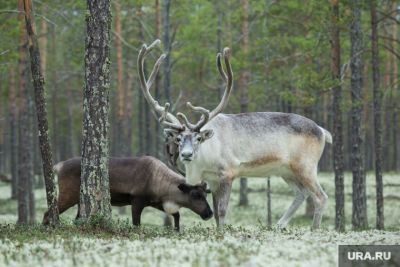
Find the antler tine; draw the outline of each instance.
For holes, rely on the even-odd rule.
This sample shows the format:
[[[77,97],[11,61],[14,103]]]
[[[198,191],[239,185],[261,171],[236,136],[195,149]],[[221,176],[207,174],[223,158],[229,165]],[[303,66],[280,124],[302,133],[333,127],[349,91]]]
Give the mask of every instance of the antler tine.
[[[159,122],[165,126],[176,130],[184,130],[184,127],[181,125],[176,124],[166,121],[167,116],[169,112],[170,105],[171,104],[167,102],[164,107],[164,110],[162,114],[159,119]]]
[[[202,107],[198,107],[194,106],[189,102],[187,102],[187,106],[196,112],[202,113],[201,117],[197,124],[190,123],[186,116],[182,113],[177,114],[178,119],[181,123],[186,125],[190,130],[196,131],[200,130],[207,122],[213,118],[223,110],[227,104],[232,89],[233,81],[233,75],[229,59],[230,55],[230,49],[226,47],[223,51],[223,54],[219,53],[217,55],[217,68],[222,78],[226,82],[226,86],[224,94],[220,102],[216,108],[211,112],[206,109]],[[226,73],[222,66],[221,59],[222,55],[224,57],[224,61],[226,69]]]
[[[193,106],[190,102],[187,102],[187,106],[190,108],[194,111],[202,114],[202,115],[199,122],[196,124],[194,130],[199,130],[208,122],[210,113],[209,110],[206,109],[202,107],[197,106]]]
[[[163,62],[166,56],[165,54],[162,54],[158,59],[155,64],[152,71],[146,84],[148,90],[149,89],[150,89],[155,80],[159,70],[160,66]]]
[[[194,130],[195,130],[196,125],[191,124],[185,115],[183,113],[179,112],[177,114],[178,119],[181,123],[186,125],[189,129]]]
[[[220,73],[226,83],[226,86],[224,94],[220,102],[216,108],[210,113],[210,120],[216,116],[218,114],[226,107],[233,85],[233,75],[232,70],[229,59],[230,55],[230,49],[226,47],[223,51],[224,62],[225,64],[226,72],[223,70],[220,58],[220,53],[217,57],[217,66]]]
[[[217,67],[219,72],[221,76],[225,83],[227,81],[227,77],[224,70],[223,69],[221,62],[221,59],[222,55],[223,54],[219,53],[217,55]]]

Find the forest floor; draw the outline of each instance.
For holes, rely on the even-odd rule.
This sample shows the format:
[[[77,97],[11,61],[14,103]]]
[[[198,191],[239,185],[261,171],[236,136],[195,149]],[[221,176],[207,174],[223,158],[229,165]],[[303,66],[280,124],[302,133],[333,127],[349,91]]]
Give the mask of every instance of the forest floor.
[[[48,229],[38,225],[29,228],[16,226],[17,214],[17,202],[10,200],[10,184],[0,183],[0,266],[143,266],[324,266],[337,266],[337,244],[400,244],[400,174],[384,174],[385,216],[386,231],[369,229],[357,232],[351,230],[351,174],[345,176],[346,190],[346,206],[347,232],[341,233],[334,232],[335,203],[334,198],[334,178],[332,173],[321,173],[319,179],[329,198],[322,225],[322,230],[310,232],[311,218],[304,217],[305,205],[300,208],[285,232],[266,228],[266,179],[249,179],[249,187],[254,191],[249,194],[250,207],[238,207],[238,180],[234,185],[234,190],[231,196],[229,212],[227,218],[229,225],[222,230],[216,230],[214,220],[203,221],[195,214],[188,210],[181,209],[181,232],[177,233],[161,226],[163,221],[162,213],[151,208],[146,208],[142,218],[143,227],[135,228],[131,226],[129,209],[113,208],[114,226],[107,231],[75,225],[73,219],[76,214],[76,207],[70,209],[61,216],[63,223],[59,229]],[[272,201],[272,220],[274,224],[288,207],[293,199],[293,195],[289,187],[279,178],[271,177]],[[374,178],[371,173],[367,178],[367,185],[369,225],[373,228],[375,221],[375,188]],[[36,189],[36,215],[39,224],[45,210],[45,193],[43,189]]]

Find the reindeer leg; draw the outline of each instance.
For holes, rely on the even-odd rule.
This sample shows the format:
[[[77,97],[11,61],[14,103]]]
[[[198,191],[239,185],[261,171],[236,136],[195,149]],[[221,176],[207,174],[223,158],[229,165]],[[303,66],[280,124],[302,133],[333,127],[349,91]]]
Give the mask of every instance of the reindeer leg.
[[[181,231],[180,230],[180,216],[179,212],[177,212],[173,214],[172,215],[174,219],[174,227],[177,232]]]
[[[218,207],[218,201],[219,199],[216,192],[212,191],[213,207],[214,209],[213,213],[214,211],[214,217],[216,221],[217,227],[219,224]]]
[[[284,229],[290,221],[297,210],[308,196],[309,194],[307,190],[301,185],[284,179],[288,184],[292,186],[295,193],[295,197],[292,203],[289,208],[285,213],[280,219],[277,224],[277,228],[280,229]]]
[[[312,182],[309,189],[310,190],[314,205],[314,212],[312,230],[319,229],[320,227],[323,212],[325,208],[328,198],[327,194],[325,193],[319,183],[316,179],[312,179]]]
[[[148,203],[143,198],[133,197],[132,196],[131,200],[132,222],[134,226],[139,226],[141,222],[141,214],[143,210],[147,205]]]
[[[222,179],[220,182],[216,197],[218,207],[216,212],[218,217],[217,224],[218,227],[222,227],[225,223],[225,218],[228,206],[229,200],[230,195],[232,187],[232,180],[230,179]]]

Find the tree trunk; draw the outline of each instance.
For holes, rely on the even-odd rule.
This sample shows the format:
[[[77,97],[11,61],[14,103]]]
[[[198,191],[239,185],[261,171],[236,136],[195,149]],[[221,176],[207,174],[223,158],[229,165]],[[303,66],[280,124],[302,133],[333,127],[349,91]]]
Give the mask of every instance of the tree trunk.
[[[271,203],[271,192],[270,177],[268,177],[267,180],[267,191],[266,189],[267,197],[267,225],[269,228],[272,227],[272,220]]]
[[[343,145],[343,133],[342,126],[343,128],[342,109],[341,110],[342,100],[341,75],[341,61],[340,40],[339,17],[339,0],[332,0],[332,31],[331,42],[332,64],[331,66],[332,70],[332,78],[337,85],[333,89],[333,101],[332,105],[333,121],[333,165],[335,176],[335,203],[336,201],[335,210],[335,229],[338,231],[343,231],[345,230],[344,189],[344,173]]]
[[[117,143],[113,145],[116,146],[116,150],[117,154],[121,156],[125,156],[125,146],[124,142],[125,130],[123,126],[124,122],[125,114],[124,115],[125,107],[125,103],[123,77],[123,52],[121,39],[122,35],[121,10],[121,5],[119,1],[114,1],[115,13],[115,43],[117,58],[117,74],[116,103],[117,101],[116,110],[116,125],[115,137],[114,139]]]
[[[41,70],[40,53],[37,38],[35,32],[34,18],[32,14],[33,7],[32,6],[31,0],[24,0],[25,15],[26,27],[29,39],[29,49],[31,61],[31,71],[33,80],[35,95],[35,100],[38,126],[39,136],[39,141],[43,165],[43,171],[45,182],[47,202],[49,213],[49,221],[51,225],[58,224],[59,220],[57,202],[57,193],[54,179],[52,153],[48,133],[48,127],[46,103],[44,96],[44,79]]]
[[[155,123],[155,127],[156,129],[154,137],[155,151],[155,156],[159,158],[163,158],[163,151],[161,142],[160,142],[162,134],[161,129],[159,123]],[[161,39],[161,13],[160,2],[159,0],[155,0],[155,35],[157,39]],[[160,76],[158,72],[157,74],[154,85],[155,89],[154,88],[155,91],[154,96],[155,94],[155,99],[160,99]]]
[[[372,56],[373,86],[374,128],[374,139],[375,161],[376,196],[376,209],[377,207],[376,226],[377,229],[384,229],[384,207],[382,169],[382,133],[381,108],[382,92],[380,86],[380,68],[378,40],[378,23],[376,5],[376,0],[370,0],[371,18],[371,40]]]
[[[146,154],[147,150],[146,145],[147,143],[145,139],[145,121],[144,123],[145,117],[144,119],[145,115],[146,104],[144,100],[143,94],[138,86],[138,136],[139,150],[138,155],[141,156],[145,154]],[[139,18],[138,20],[138,36],[141,43],[144,43],[144,36],[142,24]],[[138,17],[141,18],[141,16],[142,8],[140,4],[138,7]]]
[[[51,70],[52,87],[51,90],[52,122],[52,146],[54,157],[55,162],[59,162],[61,158],[64,160],[66,158],[61,157],[60,153],[60,133],[55,132],[58,127],[58,113],[57,111],[59,107],[57,103],[58,103],[57,72],[59,71],[54,66]],[[51,29],[51,43],[50,50],[52,55],[56,55],[56,33],[54,25]]]
[[[133,92],[134,78],[133,74],[130,70],[127,75],[126,96],[127,102],[125,108],[126,119],[125,120],[126,135],[125,136],[126,156],[130,157],[131,155],[132,157],[132,129],[133,107],[133,100],[134,102]],[[130,60],[128,64],[129,69],[131,70],[134,68],[133,65],[133,60]]]
[[[243,53],[244,58],[248,61],[249,44],[249,28],[248,15],[249,5],[248,0],[242,0],[243,17],[242,18],[242,36],[241,49]],[[250,78],[250,73],[247,64],[242,71],[239,83],[241,95],[240,93],[240,105],[241,113],[245,113],[248,112],[248,85]],[[238,206],[248,206],[248,193],[247,178],[240,178],[240,193]]]
[[[30,223],[29,201],[30,199],[30,181],[33,177],[32,146],[32,133],[30,128],[29,107],[30,95],[28,90],[27,75],[27,60],[26,56],[27,50],[27,38],[23,20],[24,18],[24,0],[19,0],[18,4],[18,8],[21,13],[19,13],[20,27],[20,33],[19,64],[19,132],[18,161],[18,224],[26,224]]]
[[[169,0],[163,0],[163,38],[164,50],[166,54],[166,55],[165,59],[163,63],[164,69],[163,67],[164,91],[164,96],[166,101],[170,103],[171,103],[171,87],[170,89],[171,69],[170,56],[172,48],[171,46],[172,46],[170,39],[170,7],[171,1]]]
[[[353,202],[352,223],[354,229],[363,229],[368,226],[367,221],[366,192],[366,185],[364,168],[363,151],[362,152],[363,142],[361,129],[362,103],[362,74],[363,70],[362,55],[363,48],[361,22],[361,10],[362,8],[360,0],[355,0],[351,2],[352,18],[350,34],[351,42],[351,59],[350,63],[351,69],[351,98],[352,102],[351,113],[351,138],[352,142],[351,151],[351,160],[353,179],[353,183],[352,187],[353,191]]]
[[[80,216],[83,220],[88,221],[99,219],[101,224],[106,224],[111,217],[111,210],[108,171],[108,158],[109,154],[108,135],[109,87],[110,89],[110,39],[111,11],[110,0],[97,0],[95,1],[87,1],[87,6],[86,23],[87,27],[85,47],[85,77],[83,126],[81,183],[80,202]]]
[[[149,103],[148,105],[147,101],[143,101],[143,97],[144,96],[140,95],[142,108],[142,121],[143,125],[141,126],[144,131],[142,137],[144,139],[140,139],[144,144],[144,151],[141,151],[147,155],[154,155],[153,144],[152,131],[151,122],[152,118]],[[139,26],[139,38],[141,41],[141,43],[144,43],[144,32],[142,19],[144,14],[143,11],[142,6],[139,6],[138,18]]]
[[[10,121],[10,154],[11,176],[11,199],[17,199],[18,193],[18,142],[19,138],[18,123],[19,120],[18,115],[17,90],[15,82],[15,70],[10,68],[10,86],[9,91]]]
[[[391,125],[392,127],[392,141],[391,139],[392,155],[388,157],[392,159],[392,163],[390,167],[392,171],[397,171],[397,166],[399,161],[398,156],[398,147],[397,145],[399,141],[398,138],[398,120],[399,108],[397,108],[398,102],[397,94],[399,86],[398,81],[398,61],[399,61],[394,53],[391,53],[392,69],[392,78],[393,76],[392,85],[392,104],[393,104],[391,117],[392,117]],[[391,34],[392,38],[392,46],[393,52],[398,50],[398,21],[392,21],[392,30]],[[398,10],[398,1],[391,1],[391,6],[392,14],[396,14],[397,18]]]

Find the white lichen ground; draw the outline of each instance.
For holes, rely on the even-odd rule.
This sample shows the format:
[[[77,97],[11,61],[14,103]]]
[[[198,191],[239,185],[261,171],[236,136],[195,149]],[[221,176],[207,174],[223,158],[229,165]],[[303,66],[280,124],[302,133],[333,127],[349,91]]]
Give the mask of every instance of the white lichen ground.
[[[231,225],[220,231],[216,230],[213,220],[205,222],[190,211],[182,210],[181,222],[183,228],[180,234],[160,227],[163,220],[161,212],[147,208],[142,218],[144,226],[140,229],[131,229],[123,234],[107,235],[96,234],[92,236],[78,231],[74,232],[72,221],[76,213],[76,207],[62,215],[64,223],[69,230],[68,234],[50,230],[48,235],[36,234],[35,229],[26,231],[27,238],[24,234],[14,235],[8,232],[23,230],[12,227],[16,220],[16,203],[9,200],[9,185],[0,184],[0,266],[155,266],[331,266],[337,266],[337,244],[400,244],[400,174],[386,174],[384,178],[385,212],[385,223],[388,230],[384,231],[370,230],[358,232],[351,231],[351,176],[346,174],[346,214],[348,225],[348,232],[338,233],[333,230],[334,218],[334,179],[332,174],[320,174],[320,181],[330,197],[323,221],[323,230],[310,232],[311,219],[304,217],[304,205],[298,212],[285,233],[266,228],[266,198],[265,191],[260,190],[266,187],[266,181],[262,179],[249,179],[249,187],[257,191],[249,194],[250,206],[246,208],[236,206],[238,198],[238,181],[231,196],[228,221]],[[271,178],[272,190],[272,218],[275,223],[289,205],[293,196],[287,185],[278,178]],[[367,179],[369,224],[373,228],[375,220],[375,199],[374,178],[371,173]],[[130,228],[130,216],[128,207],[122,215],[119,209],[113,208],[113,219],[120,219],[119,227]],[[44,190],[36,190],[38,222],[45,209]]]

